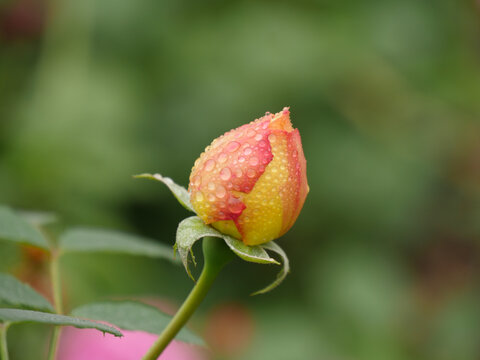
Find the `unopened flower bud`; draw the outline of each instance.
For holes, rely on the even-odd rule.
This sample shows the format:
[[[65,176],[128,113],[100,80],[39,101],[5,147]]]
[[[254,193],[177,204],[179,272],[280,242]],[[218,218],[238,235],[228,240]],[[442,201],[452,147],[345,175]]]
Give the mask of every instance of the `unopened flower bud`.
[[[206,224],[210,224],[219,231],[241,240],[247,245],[258,245],[278,238],[290,229],[299,215],[309,190],[306,174],[306,163],[298,129],[293,129],[289,117],[290,113],[287,107],[275,115],[268,113],[259,119],[230,131],[216,139],[208,146],[195,163],[190,176],[189,191],[193,208]]]

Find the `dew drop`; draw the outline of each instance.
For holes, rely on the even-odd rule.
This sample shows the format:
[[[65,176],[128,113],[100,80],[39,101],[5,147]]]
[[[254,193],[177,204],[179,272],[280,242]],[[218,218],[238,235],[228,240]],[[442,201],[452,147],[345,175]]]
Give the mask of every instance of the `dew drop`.
[[[240,157],[238,160],[239,163],[241,163],[245,162],[246,158],[245,160],[245,157]]]
[[[276,135],[272,134],[271,133],[268,137],[268,140],[272,143],[276,141]]]
[[[247,147],[243,152],[243,154],[247,156],[251,154],[252,153],[252,149],[249,147]]]
[[[213,191],[215,188],[215,184],[213,182],[209,182],[207,186],[208,190]]]
[[[246,135],[249,137],[251,137],[255,136],[256,132],[254,131],[256,130],[250,129],[248,130]]]
[[[231,213],[236,214],[237,214],[241,213],[243,209],[243,205],[238,199],[232,198],[233,199],[229,200],[228,209]]]
[[[260,141],[261,140],[263,136],[261,134],[257,134],[254,139],[257,141]]]
[[[201,192],[197,192],[195,195],[195,199],[198,203],[199,202],[203,201],[204,198],[202,193]]]
[[[205,164],[205,171],[210,171],[214,169],[215,165],[215,161],[213,159],[209,159]]]
[[[230,152],[234,152],[235,151],[240,147],[240,143],[236,141],[233,141],[231,142],[226,146],[226,150]]]
[[[253,156],[255,157],[250,158],[249,163],[251,166],[255,166],[258,165],[259,161],[257,157]]]
[[[256,174],[254,169],[248,169],[247,172],[247,176],[250,178],[254,178]]]
[[[216,199],[215,195],[211,193],[209,193],[207,197],[210,202],[214,202]]]
[[[227,154],[223,153],[221,153],[218,158],[218,162],[220,163],[224,163],[226,162],[228,158]]]
[[[292,154],[292,155],[295,159],[298,155],[298,153],[295,149]]]
[[[219,198],[224,198],[226,194],[226,191],[224,187],[220,185],[216,188],[215,195]]]
[[[226,167],[222,169],[220,173],[220,178],[225,181],[229,180],[230,179],[232,174],[230,169],[227,167]]]
[[[234,173],[237,178],[240,178],[243,174],[241,169],[238,168],[234,170]]]
[[[267,144],[265,140],[261,140],[258,145],[260,146],[258,147],[265,148],[267,147]]]
[[[194,179],[193,184],[198,187],[199,185],[200,187],[201,181],[201,180],[199,176],[196,176]]]

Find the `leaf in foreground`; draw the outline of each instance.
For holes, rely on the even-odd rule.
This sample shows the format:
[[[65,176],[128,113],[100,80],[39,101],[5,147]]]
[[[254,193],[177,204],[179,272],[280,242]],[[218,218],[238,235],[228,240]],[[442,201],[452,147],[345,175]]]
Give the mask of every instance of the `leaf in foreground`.
[[[110,326],[100,323],[88,320],[81,319],[74,317],[29,310],[11,309],[0,309],[0,322],[18,323],[27,322],[43,323],[45,324],[67,326],[73,326],[79,328],[92,329],[96,329],[105,333],[109,333],[119,337],[123,336],[120,331]]]
[[[47,241],[39,231],[33,226],[28,223],[22,216],[18,215],[8,207],[0,205],[0,240],[10,241],[22,244],[27,244],[45,249],[49,248]]]
[[[11,306],[31,309],[38,310],[49,311],[53,312],[54,310],[51,304],[46,299],[27,284],[22,283],[14,277],[8,274],[0,273],[0,302]]]
[[[60,247],[63,252],[95,252],[137,255],[174,260],[172,248],[149,239],[134,235],[114,231],[99,229],[75,228],[66,231],[60,238]]]
[[[78,317],[94,319],[108,322],[124,330],[136,330],[143,331],[155,334],[161,334],[171,320],[171,316],[164,313],[152,306],[133,301],[127,301],[115,302],[111,301],[109,302],[103,302],[87,304],[77,308],[72,311],[73,315]],[[205,345],[202,339],[184,327],[177,335],[175,339],[181,341],[198,345]]]

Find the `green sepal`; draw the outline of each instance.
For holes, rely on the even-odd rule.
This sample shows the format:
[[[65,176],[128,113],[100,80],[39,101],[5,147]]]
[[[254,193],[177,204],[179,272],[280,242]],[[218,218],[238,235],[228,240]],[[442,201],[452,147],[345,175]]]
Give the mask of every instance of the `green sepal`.
[[[155,180],[159,181],[165,184],[170,190],[181,205],[190,211],[195,212],[190,202],[190,196],[188,192],[185,188],[180,185],[176,184],[173,180],[167,177],[163,177],[162,175],[158,174],[151,174],[145,173],[143,174],[135,175],[134,178],[143,178]]]
[[[246,261],[264,264],[279,264],[275,259],[271,258],[265,250],[260,246],[247,246],[240,241],[229,236],[221,233],[212,227],[207,225],[197,216],[192,216],[181,221],[177,229],[176,242],[175,247],[178,252],[187,272],[189,276],[193,279],[192,275],[189,268],[189,254],[192,253],[192,259],[194,262],[194,257],[192,252],[192,248],[195,242],[200,239],[207,236],[222,238],[233,252],[241,258]]]
[[[253,293],[252,295],[264,294],[272,290],[282,283],[285,278],[290,271],[289,260],[286,254],[281,247],[277,245],[274,241],[270,241],[270,242],[260,245],[263,249],[275,252],[277,254],[281,257],[282,261],[282,269],[278,274],[276,280],[266,287],[260,290]]]

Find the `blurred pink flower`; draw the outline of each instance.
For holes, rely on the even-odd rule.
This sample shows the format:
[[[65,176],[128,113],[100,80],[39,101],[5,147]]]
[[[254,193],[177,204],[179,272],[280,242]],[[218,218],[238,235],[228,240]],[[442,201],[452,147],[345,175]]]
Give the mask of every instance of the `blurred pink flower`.
[[[108,334],[103,335],[102,333],[96,330],[86,329],[80,329],[69,327],[62,330],[58,351],[57,360],[138,360],[142,358],[158,336],[153,334],[140,331],[132,331],[122,330],[124,336],[121,338]],[[158,359],[165,360],[208,360],[207,351],[197,346],[192,345],[177,341],[173,341]]]

